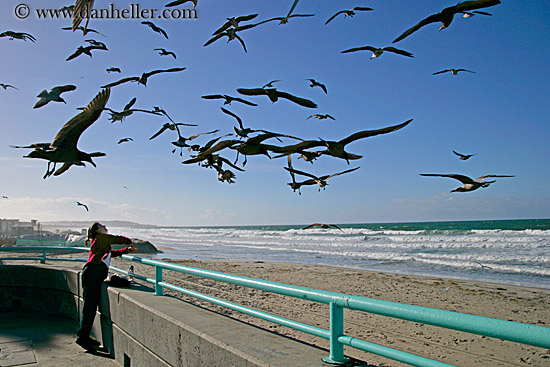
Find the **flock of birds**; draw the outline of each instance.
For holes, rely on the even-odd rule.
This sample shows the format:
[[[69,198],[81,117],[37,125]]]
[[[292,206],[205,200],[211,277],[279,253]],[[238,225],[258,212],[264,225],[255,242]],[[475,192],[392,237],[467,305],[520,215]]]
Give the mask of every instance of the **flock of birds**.
[[[92,158],[106,156],[101,152],[83,152],[77,148],[79,137],[105,112],[109,114],[111,122],[122,121],[136,112],[162,116],[168,120],[150,139],[154,139],[167,131],[175,132],[177,138],[172,144],[174,154],[179,147],[181,157],[185,147],[191,155],[182,164],[195,164],[215,170],[219,181],[233,184],[236,177],[234,171],[243,171],[249,156],[262,155],[271,158],[287,157],[287,166],[283,168],[289,172],[291,180],[288,184],[293,191],[299,191],[304,186],[317,186],[324,189],[331,178],[356,171],[359,167],[319,176],[292,167],[292,155],[312,163],[321,156],[329,156],[345,160],[349,166],[350,161],[359,160],[363,156],[346,151],[348,145],[355,141],[400,130],[409,124],[413,119],[380,129],[359,131],[339,140],[307,140],[291,135],[247,127],[239,116],[221,106],[221,111],[235,120],[234,132],[213,138],[204,145],[190,143],[201,136],[219,133],[218,129],[189,136],[182,135],[181,126],[197,126],[174,121],[163,108],[157,106],[150,110],[133,108],[137,98],[132,99],[121,111],[106,107],[111,94],[116,87],[125,83],[135,83],[146,86],[149,78],[161,74],[183,72],[186,67],[175,67],[144,72],[140,75],[125,77],[101,86],[100,90],[87,106],[63,125],[51,142],[11,147],[33,149],[26,157],[47,160],[48,165],[44,178],[61,175],[74,165],[83,166],[87,163],[96,166]],[[247,23],[257,18],[258,13],[228,18],[212,35],[203,46],[207,46],[225,37],[228,43],[236,38],[246,53],[242,32],[270,22],[288,23],[291,18],[311,17],[315,14],[298,14],[294,13],[299,0],[294,0],[286,16],[276,17],[254,23]],[[457,14],[469,17],[478,14],[488,16],[492,14],[477,10],[501,4],[499,0],[475,0],[461,2],[431,15],[405,31],[392,42],[397,43],[428,24],[441,22],[440,30],[449,27]],[[302,107],[312,109],[318,107],[314,101],[278,89],[273,85],[281,80],[273,80],[260,87],[235,89],[238,94],[248,97],[266,96],[272,103],[285,99]],[[89,18],[82,17],[83,9],[89,12],[93,6],[94,0],[76,0],[73,10],[73,25],[62,29],[82,32],[84,38],[90,33],[102,35],[97,31],[88,27]],[[488,186],[495,181],[486,181],[487,178],[514,177],[509,175],[484,175],[474,180],[461,174],[426,174],[421,176],[449,177],[459,181],[464,185],[451,192],[465,192]],[[75,85],[62,85],[40,92],[34,108],[41,108],[52,102],[65,102],[61,95],[78,89]],[[378,47],[368,45],[348,49],[341,52],[372,51],[372,58],[379,58],[385,51],[412,58],[412,53],[390,46]],[[85,40],[87,46],[79,46],[65,61],[70,61],[82,55],[92,56],[92,50],[108,51],[107,45],[91,38]],[[222,94],[202,95],[205,100],[222,100],[225,107],[238,102],[253,107],[258,105],[244,98]],[[357,6],[351,9],[338,11],[324,23],[328,26],[337,16],[352,17],[359,12],[374,11],[368,7]],[[37,41],[32,35],[23,32],[5,31],[0,36],[12,40]],[[144,25],[168,39],[167,32],[150,21],[142,21]],[[327,94],[328,87],[315,79],[307,79],[311,88],[318,88]],[[455,75],[461,72],[474,73],[470,70],[458,68],[438,71],[432,75],[447,73]],[[198,0],[178,0],[164,5],[170,8],[190,2],[197,7]],[[162,56],[168,56],[177,59],[176,53],[162,48],[154,48]],[[334,119],[330,114],[315,114],[307,118]],[[230,151],[236,152],[236,159],[232,161],[221,154]],[[462,161],[471,158],[475,154],[463,154],[453,151]],[[106,73],[122,73],[118,67],[106,68]],[[283,143],[283,139],[293,141],[286,144],[268,144],[267,140]],[[118,144],[132,142],[132,138],[119,139]],[[0,84],[3,89],[17,88],[8,84]],[[244,157],[242,164],[238,164],[240,154]],[[86,204],[76,203],[88,210]],[[318,223],[311,226],[324,226]]]

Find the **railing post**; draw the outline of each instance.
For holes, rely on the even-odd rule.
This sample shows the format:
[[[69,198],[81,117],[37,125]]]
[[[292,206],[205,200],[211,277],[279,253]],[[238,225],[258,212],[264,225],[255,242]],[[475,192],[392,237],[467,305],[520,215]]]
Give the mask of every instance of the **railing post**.
[[[160,283],[158,282],[162,282],[162,267],[158,266],[155,266],[155,295],[161,296],[164,295],[162,286],[158,284]]]
[[[47,252],[44,248],[43,250],[43,255],[41,260],[40,261],[41,264],[45,264],[46,263],[47,253]]]
[[[330,344],[330,355],[323,358],[323,361],[332,364],[344,364],[350,361],[348,358],[344,357],[344,345],[338,341],[338,338],[343,335],[344,326],[343,307],[339,306],[334,302],[329,302],[330,310],[330,336],[329,340]]]

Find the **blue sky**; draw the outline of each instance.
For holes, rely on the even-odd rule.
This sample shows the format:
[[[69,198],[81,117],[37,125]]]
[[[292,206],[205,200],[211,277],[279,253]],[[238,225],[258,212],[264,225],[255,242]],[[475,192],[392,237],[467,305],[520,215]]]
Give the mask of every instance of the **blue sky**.
[[[0,218],[37,219],[41,221],[72,220],[124,220],[163,225],[220,225],[329,223],[550,218],[550,147],[549,94],[550,6],[548,2],[508,1],[486,10],[494,16],[456,17],[449,28],[438,32],[439,24],[430,24],[392,46],[412,52],[414,59],[390,53],[371,60],[369,51],[341,54],[342,50],[362,46],[388,46],[403,31],[454,2],[427,0],[391,1],[299,1],[294,13],[316,15],[308,18],[291,18],[288,24],[268,23],[240,32],[249,52],[245,53],[237,40],[227,43],[225,37],[204,48],[203,45],[228,17],[259,13],[253,22],[288,14],[292,1],[226,1],[198,0],[197,19],[149,19],[168,33],[169,40],[140,23],[143,19],[91,19],[89,26],[107,37],[60,30],[72,22],[68,19],[37,19],[34,9],[45,6],[39,1],[26,1],[32,13],[22,21],[13,14],[18,1],[2,1],[0,32],[11,30],[33,34],[36,43],[0,38],[0,82],[18,87],[0,91],[2,133],[0,137],[1,191]],[[190,156],[171,153],[176,134],[169,131],[150,142],[150,138],[167,120],[158,116],[136,113],[122,122],[111,123],[106,112],[81,136],[78,146],[83,152],[104,151],[108,156],[95,159],[97,166],[73,167],[61,176],[42,179],[48,164],[44,160],[21,158],[30,151],[9,146],[51,141],[59,129],[98,93],[101,85],[146,71],[185,66],[184,72],[151,76],[146,87],[131,82],[113,88],[107,106],[118,111],[135,96],[137,108],[163,107],[175,121],[200,125],[182,128],[182,136],[220,129],[219,133],[192,141],[202,144],[214,137],[232,132],[235,120],[221,112],[222,102],[202,99],[201,95],[218,93],[240,96],[235,89],[259,87],[278,78],[277,89],[315,101],[319,107],[311,110],[284,100],[273,103],[263,96],[245,98],[258,104],[256,108],[235,103],[225,107],[242,118],[246,126],[312,139],[339,140],[357,131],[380,128],[415,119],[400,131],[352,142],[346,150],[364,157],[347,165],[345,161],[324,155],[312,165],[292,157],[294,167],[320,176],[360,166],[356,172],[332,178],[324,191],[312,186],[302,188],[302,196],[290,190],[285,158],[251,157],[233,185],[217,181],[215,170],[180,163]],[[498,179],[491,187],[468,193],[449,193],[461,183],[450,178],[422,177],[418,173],[460,173],[474,178],[486,174],[509,174],[517,177]],[[32,109],[41,90],[67,84],[77,85],[77,90],[63,94],[66,104],[52,102],[39,109]],[[93,58],[84,55],[68,62],[64,60],[91,37],[106,44],[110,51],[93,51]],[[373,7],[374,11],[357,13],[353,18],[340,16],[325,26],[325,21],[335,12],[357,6]],[[476,73],[431,75],[438,70],[463,67]],[[327,85],[328,94],[309,86],[308,77]],[[142,0],[140,7],[163,9],[164,2]],[[460,161],[451,151],[479,154],[467,161]],[[333,115],[337,120],[306,119],[314,113]],[[177,54],[177,59],[157,54],[159,46]],[[106,73],[106,67],[121,67],[122,74]],[[95,0],[95,8],[107,8],[111,2]],[[51,1],[48,6],[58,8],[71,2]],[[116,8],[130,8],[130,1],[117,1]],[[116,144],[123,137],[132,137],[133,143]],[[224,151],[223,155],[234,161],[236,152]],[[76,200],[88,204],[90,212],[76,205]]]

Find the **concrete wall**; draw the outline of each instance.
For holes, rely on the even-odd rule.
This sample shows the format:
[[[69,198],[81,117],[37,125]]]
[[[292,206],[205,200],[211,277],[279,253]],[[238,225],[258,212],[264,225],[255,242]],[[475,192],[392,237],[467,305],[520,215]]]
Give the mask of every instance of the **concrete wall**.
[[[168,296],[155,296],[151,288],[133,282],[131,288],[104,287],[104,292],[94,326],[93,333],[108,349],[118,363],[125,367],[187,366],[326,366],[322,359],[328,352],[269,332]],[[80,271],[43,266],[0,265],[0,309],[17,309],[47,313],[60,313],[75,320],[79,319],[82,302],[81,298]]]

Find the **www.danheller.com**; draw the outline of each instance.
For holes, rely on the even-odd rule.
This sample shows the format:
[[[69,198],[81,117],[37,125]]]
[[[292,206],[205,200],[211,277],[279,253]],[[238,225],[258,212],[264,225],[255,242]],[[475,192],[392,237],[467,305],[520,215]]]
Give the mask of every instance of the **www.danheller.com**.
[[[195,19],[199,17],[196,9],[177,8],[169,9],[144,8],[138,3],[129,4],[129,7],[121,9],[117,8],[112,2],[107,8],[101,8],[83,9],[80,13],[80,17],[84,19],[88,18],[93,19]],[[40,8],[32,9],[26,4],[21,3],[16,6],[14,10],[15,16],[20,19],[25,19],[34,13],[38,19],[69,19],[73,17],[73,8],[67,8],[54,9]]]

